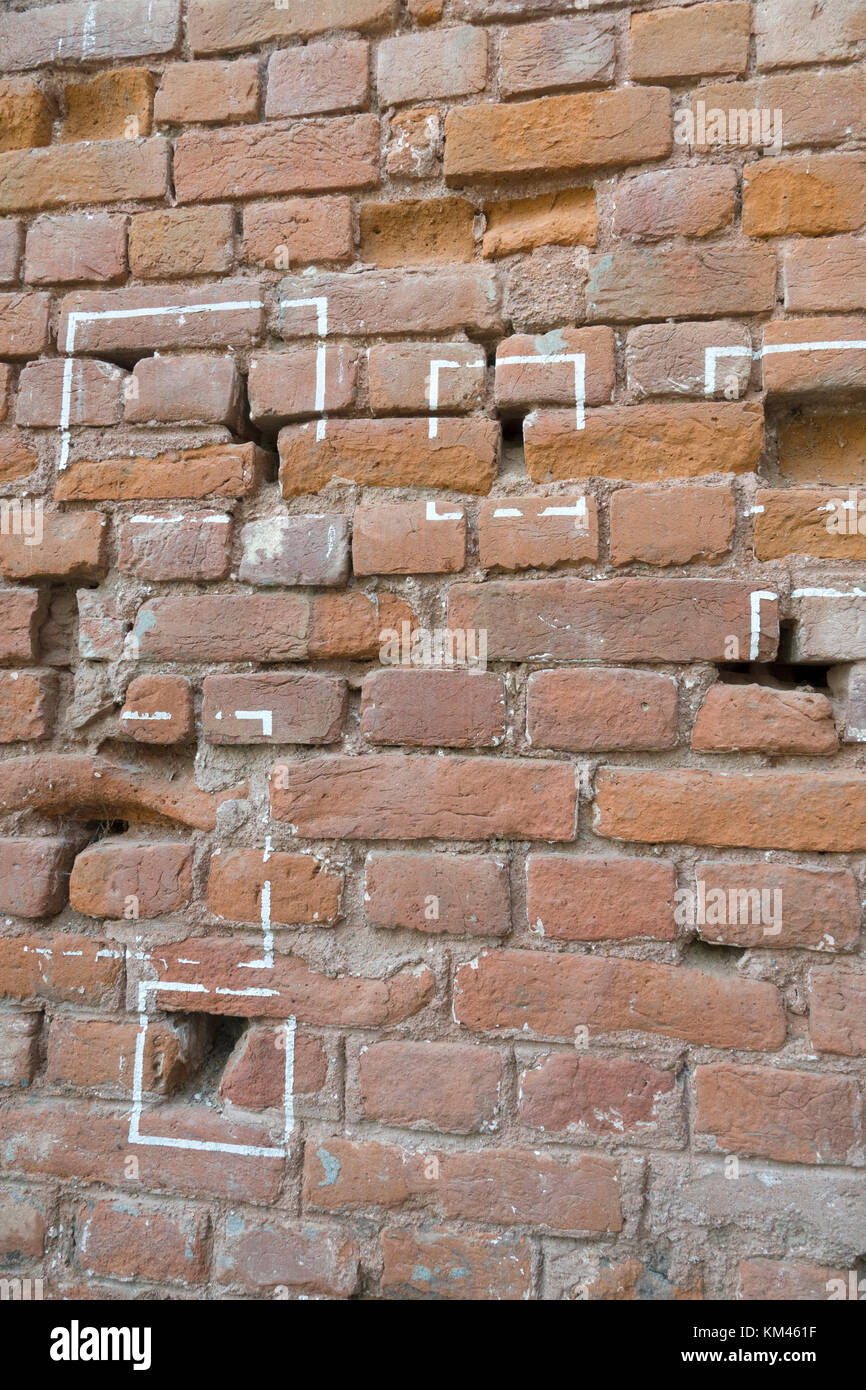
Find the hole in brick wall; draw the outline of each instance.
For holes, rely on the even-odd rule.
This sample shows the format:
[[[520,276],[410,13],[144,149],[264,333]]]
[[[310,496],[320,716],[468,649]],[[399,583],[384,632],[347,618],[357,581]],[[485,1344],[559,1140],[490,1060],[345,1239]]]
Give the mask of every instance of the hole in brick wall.
[[[760,663],[731,662],[717,664],[719,682],[739,685],[756,684],[778,689],[800,689],[806,686],[813,690],[823,692],[829,690],[829,665],[807,665],[782,662]]]
[[[246,1019],[232,1016],[214,1015],[205,1015],[210,1035],[210,1044],[203,1064],[195,1079],[194,1086],[196,1094],[217,1092],[226,1066],[238,1040],[247,1029],[248,1023]]]
[[[122,835],[129,830],[129,822],[122,820],[103,820],[87,822],[86,828],[91,842],[114,836]]]
[[[525,456],[523,436],[523,420],[519,419],[502,420],[502,474],[525,474]]]

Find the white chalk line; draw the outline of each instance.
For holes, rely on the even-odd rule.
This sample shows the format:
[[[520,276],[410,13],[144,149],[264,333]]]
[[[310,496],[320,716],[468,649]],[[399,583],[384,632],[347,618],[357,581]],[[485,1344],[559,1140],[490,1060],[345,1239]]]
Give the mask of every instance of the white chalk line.
[[[319,442],[326,437],[325,399],[326,391],[327,354],[325,339],[328,333],[328,296],[314,296],[307,298],[302,298],[282,301],[281,308],[292,307],[299,307],[311,304],[316,306],[318,342],[316,360],[316,378],[314,410],[318,416],[316,437]]]
[[[832,340],[778,344],[764,344],[756,350],[746,347],[713,346],[705,348],[704,365],[704,396],[713,396],[716,389],[716,366],[719,359],[725,357],[749,357],[754,362],[768,356],[801,352],[818,351],[866,350],[866,340]]]
[[[471,362],[462,362],[451,360],[434,358],[430,363],[428,394],[428,406],[430,414],[428,430],[428,437],[432,439],[438,436],[439,419],[436,413],[439,406],[439,375],[442,370],[452,370],[486,368],[486,361],[482,359]]]
[[[586,353],[557,353],[498,357],[496,361],[496,367],[512,365],[553,365],[573,362],[574,368],[575,394],[575,429],[581,431],[585,429],[585,395]]]

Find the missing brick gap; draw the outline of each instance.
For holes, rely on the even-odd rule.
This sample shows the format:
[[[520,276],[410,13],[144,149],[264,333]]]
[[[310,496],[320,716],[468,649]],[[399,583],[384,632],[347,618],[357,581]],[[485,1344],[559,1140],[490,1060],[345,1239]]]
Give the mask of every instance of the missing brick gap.
[[[780,662],[762,663],[733,662],[717,664],[718,678],[719,683],[738,685],[758,685],[781,690],[808,690],[821,693],[829,693],[829,679],[830,665],[809,665]]]

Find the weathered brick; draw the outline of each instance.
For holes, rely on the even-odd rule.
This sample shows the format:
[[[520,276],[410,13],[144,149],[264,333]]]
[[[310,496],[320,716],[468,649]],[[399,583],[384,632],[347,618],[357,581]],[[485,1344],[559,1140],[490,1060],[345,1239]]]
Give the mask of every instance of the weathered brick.
[[[790,603],[793,623],[788,642],[788,656],[795,661],[824,661],[831,663],[866,659],[866,633],[863,594],[859,587],[816,587],[792,591]]]
[[[352,553],[353,568],[356,575],[453,572],[463,568],[466,560],[466,520],[463,510],[446,512],[434,503],[391,504],[355,508],[353,520]]]
[[[610,503],[610,559],[614,566],[638,561],[658,566],[681,565],[697,560],[715,564],[730,551],[733,540],[736,516],[735,498],[731,488],[702,486],[672,487],[660,489],[640,488],[623,488],[613,493]]]
[[[518,495],[486,499],[481,504],[478,525],[480,563],[486,568],[515,570],[538,567],[549,568],[598,559],[598,513],[594,498],[562,496],[541,497]]]
[[[441,159],[443,151],[443,122],[439,106],[424,106],[391,112],[388,119],[389,139],[386,151],[385,167],[390,176],[399,180],[414,180],[426,178],[441,172]]]
[[[14,1189],[0,1193],[0,1254],[14,1258],[39,1258],[43,1253],[48,1222],[46,1204],[36,1196]]]
[[[826,235],[830,233],[856,231],[866,219],[866,162],[861,158],[842,155],[819,155],[809,159],[760,161],[744,167],[743,206],[743,230],[750,236]]]
[[[133,1088],[133,1062],[140,1025],[137,1021],[117,1022],[107,1019],[55,1014],[50,1023],[46,1053],[46,1078],[51,1083],[98,1090],[104,1093],[129,1095]],[[161,1020],[149,1024],[142,1057],[142,1086],[145,1091],[162,1095],[176,1092],[202,1064],[207,1051],[205,1034],[196,1024]]]
[[[23,242],[23,234],[22,223],[16,219],[0,219],[0,284],[8,284],[17,280]]]
[[[292,594],[266,595],[250,594],[188,595],[169,594],[155,598],[139,610],[133,634],[140,644],[141,656],[164,660],[193,661],[222,661],[265,660],[279,662],[303,659],[307,652],[307,638],[310,616],[310,604],[308,598]]]
[[[691,746],[701,752],[750,751],[794,755],[831,755],[837,751],[838,743],[831,702],[824,695],[803,691],[780,690],[758,685],[731,685],[717,682],[707,693],[695,720]]]
[[[446,417],[439,419],[436,436],[431,439],[428,419],[329,420],[325,438],[317,438],[317,425],[286,426],[278,436],[281,488],[285,497],[322,491],[332,478],[347,478],[362,485],[391,487],[408,486],[438,487],[475,493],[488,493],[497,469],[501,435],[499,423],[479,416],[466,419]]]
[[[613,228],[617,235],[652,241],[666,239],[675,235],[703,237],[732,224],[736,209],[738,182],[735,168],[727,166],[679,169],[644,174],[630,180],[617,190]]]
[[[154,101],[154,119],[158,124],[223,123],[238,120],[253,120],[259,115],[260,79],[258,62],[253,58],[242,58],[231,62],[218,60],[169,64],[163,73]]]
[[[377,344],[368,349],[367,362],[368,385],[371,409],[378,412],[418,413],[431,408],[432,365],[434,361],[450,363],[449,367],[437,369],[436,409],[447,412],[469,411],[482,405],[487,381],[487,367],[484,352],[475,345],[461,342],[437,343],[413,343]]]
[[[180,0],[127,0],[121,5],[114,0],[72,0],[72,3],[56,4],[0,16],[0,42],[4,55],[4,67],[9,71],[33,68],[61,63],[75,64],[135,57],[156,56],[173,51],[180,38]]]
[[[752,633],[752,589],[745,583],[727,580],[647,579],[619,579],[608,581],[555,578],[538,580],[530,586],[511,581],[451,585],[449,600],[449,627],[487,630],[489,660],[649,661],[739,660],[731,652],[748,653],[754,644],[765,660],[776,651],[778,633],[776,612],[770,599],[760,602],[760,622]]]
[[[574,246],[579,245],[596,246],[598,219],[594,189],[577,188],[552,193],[485,204],[486,228],[482,243],[483,256],[494,258],[509,255],[515,252],[550,245]]]
[[[42,739],[49,734],[53,725],[57,694],[57,676],[51,672],[34,672],[0,671],[0,743]]]
[[[732,1065],[727,1063],[697,1067],[695,1077],[697,1104],[696,1134],[712,1136],[719,1150],[798,1163],[845,1163],[856,1141],[855,1123],[859,1109],[859,1096],[855,1085],[850,1078],[769,1067]]]
[[[771,248],[734,246],[713,243],[704,247],[674,246],[666,249],[621,247],[602,256],[591,257],[587,296],[588,318],[620,321],[761,313],[772,310],[775,301],[776,259]]]
[[[853,236],[837,236],[829,238],[812,238],[791,243],[783,254],[782,272],[785,289],[785,308],[793,313],[819,311],[844,313],[866,309],[866,242]]]
[[[127,688],[123,707],[119,716],[119,731],[136,742],[159,745],[170,745],[186,741],[195,731],[193,690],[186,678],[170,675],[146,675],[133,679]]]
[[[38,632],[45,615],[42,594],[37,590],[19,589],[0,591],[0,662],[7,664],[27,664],[36,660],[38,652]]]
[[[221,424],[235,430],[239,427],[242,404],[242,382],[234,357],[193,354],[176,356],[143,358],[134,366],[131,386],[125,393],[125,419],[132,423],[161,422],[195,422]]]
[[[179,203],[242,197],[247,198],[294,192],[313,192],[344,188],[371,188],[379,184],[379,120],[369,113],[307,121],[274,122],[264,125],[239,125],[218,130],[185,132],[174,143],[174,180]]]
[[[9,151],[50,145],[55,112],[53,103],[35,80],[31,78],[11,78],[0,81],[0,154]]]
[[[224,1284],[234,1284],[260,1291],[289,1289],[307,1297],[347,1298],[354,1293],[358,1284],[360,1253],[356,1242],[344,1228],[330,1228],[291,1221],[278,1213],[262,1216],[231,1212],[225,1219],[224,1233],[218,1243],[215,1258],[216,1277]]]
[[[497,1130],[504,1060],[494,1049],[448,1043],[376,1042],[362,1049],[359,1061],[359,1105],[362,1118],[387,1124],[465,1134]]]
[[[632,78],[643,81],[722,73],[744,74],[748,65],[751,22],[751,7],[747,0],[717,1],[632,14],[629,39],[629,59]]]
[[[17,425],[28,427],[59,427],[64,415],[64,396],[66,392],[66,423],[71,426],[108,426],[117,424],[123,417],[125,384],[129,377],[123,370],[109,363],[88,359],[68,360],[53,358],[25,364],[20,374],[15,416]]]
[[[583,430],[575,429],[574,412],[547,410],[532,414],[523,425],[527,472],[535,482],[584,477],[614,477],[643,483],[668,478],[689,478],[722,471],[736,473],[756,471],[765,443],[763,409],[759,403],[722,401],[605,407],[587,413]]]
[[[84,80],[67,83],[64,90],[66,113],[61,126],[61,141],[72,142],[96,140],[135,139],[151,135],[154,86],[153,76],[146,68],[117,68]]]
[[[586,93],[545,97],[518,104],[483,104],[451,108],[445,121],[445,174],[449,182],[551,173],[632,163],[666,156],[671,151],[672,137],[669,93],[662,88],[632,88],[600,93]]]
[[[343,880],[341,874],[309,856],[275,852],[266,855],[256,850],[232,849],[219,851],[211,857],[207,893],[207,905],[210,912],[229,921],[254,923],[262,921],[262,884],[270,882],[270,920],[280,926],[316,922],[329,925],[340,917]]]
[[[779,468],[783,479],[794,483],[860,484],[866,481],[864,450],[866,443],[866,414],[857,411],[847,414],[816,415],[809,412],[805,416],[796,414],[778,427]]]
[[[603,958],[531,951],[498,950],[458,969],[454,987],[455,1018],[472,1031],[530,1033],[550,1037],[571,1038],[576,1027],[588,1027],[592,1033],[635,1031],[655,1033],[698,1044],[723,1048],[777,1050],[785,1040],[785,1018],[781,997],[773,984],[739,978],[723,978],[686,967],[620,958]]]
[[[124,917],[151,918],[176,911],[189,904],[192,894],[192,850],[190,845],[118,839],[108,839],[91,846],[78,855],[73,866],[70,882],[70,904],[77,911],[93,917],[120,919]]]
[[[422,265],[432,263],[451,263],[473,260],[475,248],[474,227],[475,209],[468,200],[453,198],[419,200],[405,199],[390,203],[364,203],[360,211],[360,253],[362,261],[385,268]]]
[[[361,733],[373,744],[400,744],[466,747],[497,746],[505,737],[505,693],[501,676],[489,672],[381,670],[368,673],[362,685]]]
[[[808,347],[810,343],[853,343],[866,341],[866,317],[813,317],[768,323],[764,328],[762,362],[764,386],[767,393],[788,396],[839,396],[862,391],[866,386],[866,349],[842,346],[835,348]],[[785,351],[793,345],[800,345],[800,351]]]
[[[275,743],[319,744],[336,742],[340,738],[347,708],[346,682],[337,678],[301,674],[269,672],[249,675],[210,675],[205,678],[202,725],[205,738],[212,744],[245,745]]]
[[[674,936],[673,902],[676,879],[674,867],[670,862],[657,862],[643,858],[599,858],[595,856],[574,856],[531,854],[527,862],[527,911],[530,927],[548,937],[567,940],[610,940],[646,937],[661,940],[672,940]]]
[[[516,1301],[530,1298],[532,1284],[530,1243],[522,1238],[458,1233],[414,1228],[396,1227],[382,1231],[383,1264],[382,1287],[384,1296],[405,1301],[411,1299],[493,1301]]]
[[[609,15],[519,26],[504,31],[499,52],[499,75],[500,91],[503,96],[528,95],[561,87],[607,85],[613,82],[615,59],[615,26]]]
[[[185,348],[248,347],[261,336],[265,313],[262,290],[256,282],[224,280],[215,285],[199,285],[194,288],[136,287],[114,291],[77,292],[62,299],[57,341],[70,351],[111,354]],[[74,343],[70,345],[70,319],[73,314],[99,314],[99,319],[76,319]],[[152,310],[165,308],[170,312],[155,315]]]
[[[642,750],[672,747],[676,741],[678,695],[676,683],[668,676],[647,672],[586,668],[577,670],[534,671],[527,682],[527,738],[534,747],[587,750],[618,749]]]
[[[603,837],[637,841],[842,852],[857,850],[866,844],[866,799],[857,780],[844,773],[781,772],[723,773],[688,770],[660,771],[603,768],[596,778],[595,831]]]
[[[3,968],[0,978],[0,993],[3,997],[25,1001],[42,999],[108,1008],[116,1006],[124,972],[122,951],[115,946],[92,938],[68,933],[49,934],[43,931],[37,935],[0,938],[0,958]]]
[[[241,11],[235,0],[192,0],[189,16],[189,36],[193,52],[198,53],[250,47],[276,39],[312,37],[332,29],[369,30],[387,25],[394,17],[395,0],[321,0],[313,10],[305,0],[289,0],[276,7],[271,0],[247,0]]]
[[[620,1140],[653,1137],[657,1142],[665,1140],[667,1128],[677,1136],[682,1127],[679,1113],[681,1106],[674,1072],[651,1067],[641,1061],[560,1054],[547,1056],[538,1067],[524,1071],[520,1078],[519,1118],[522,1124],[554,1134],[616,1135]]]
[[[348,273],[330,272],[307,277],[290,277],[281,282],[279,330],[284,338],[307,337],[319,334],[316,297],[328,298],[328,333],[363,336],[437,334],[463,329],[470,334],[491,334],[501,331],[502,323],[496,275],[489,267],[456,267],[445,270],[405,272],[394,270]]]
[[[818,1051],[845,1056],[866,1056],[866,977],[852,969],[843,971],[835,967],[812,970],[810,980],[810,1033],[813,1047]]]
[[[94,461],[82,460],[74,462],[58,479],[54,489],[57,500],[114,500],[123,501],[218,497],[245,497],[256,490],[266,456],[253,444],[232,444],[173,451],[151,457],[124,457]]]
[[[38,1014],[28,1013],[0,1014],[0,1087],[10,1087],[29,1086],[38,1068],[40,1044],[39,1039],[41,1020]]]
[[[284,765],[285,770],[271,777],[271,812],[276,820],[291,822],[299,836],[356,839],[478,839],[490,836],[525,839],[569,840],[575,835],[576,795],[573,769],[563,763],[393,754],[373,754],[356,757],[340,756]]]
[[[33,544],[33,537],[13,533],[0,535],[0,571],[7,579],[21,580],[34,578],[77,579],[93,579],[103,575],[107,565],[106,549],[108,518],[97,512],[53,512],[44,515],[41,543]]]
[[[63,909],[68,897],[68,877],[75,853],[74,845],[63,837],[0,838],[0,911],[24,918],[39,918],[51,916]]]
[[[296,198],[270,202],[247,204],[243,210],[243,257],[247,263],[287,269],[297,265],[346,260],[352,257],[353,245],[352,207],[350,198],[338,195],[315,198]]]
[[[121,140],[84,142],[71,146],[57,146],[0,155],[0,211],[30,210],[71,204],[110,203],[133,199],[139,200],[165,198],[168,190],[169,143],[160,136],[138,141]]]
[[[751,1301],[821,1301],[829,1296],[834,1281],[847,1289],[848,1274],[845,1270],[796,1261],[755,1258],[741,1261],[739,1268],[739,1297]]]
[[[268,61],[265,113],[267,118],[310,115],[364,109],[369,102],[369,44],[359,40],[339,40],[334,42],[277,50]]]
[[[692,910],[684,913],[688,925],[695,925],[701,938],[716,943],[747,947],[799,947],[822,950],[843,950],[852,948],[859,933],[860,905],[857,884],[849,870],[826,871],[795,867],[779,862],[755,863],[727,860],[698,862],[695,869],[697,892]]]
[[[377,63],[377,85],[380,102],[385,106],[472,94],[483,91],[487,81],[487,35],[485,31],[462,26],[434,32],[386,39],[379,45]]]
[[[495,398],[498,408],[508,411],[534,410],[541,406],[574,406],[577,400],[576,381],[578,368],[583,367],[583,403],[591,405],[601,405],[611,400],[615,382],[614,334],[610,328],[600,327],[578,329],[566,327],[543,335],[515,335],[502,340],[497,346],[495,376]],[[557,358],[572,359],[576,356],[583,356],[583,364]]]
[[[221,1096],[243,1109],[254,1111],[284,1106],[286,1089],[285,1064],[285,1034],[284,1029],[252,1024],[240,1037],[225,1067],[220,1085]],[[314,1095],[326,1085],[329,1071],[329,1058],[319,1038],[314,1035],[296,1032],[292,1062],[294,1096]]]
[[[340,586],[345,583],[349,570],[349,519],[335,512],[312,516],[276,516],[246,523],[241,532],[243,555],[239,571],[239,580],[261,586]]]
[[[13,292],[0,295],[0,353],[6,357],[26,357],[37,356],[49,345],[49,316],[51,304],[50,296],[43,293]]]
[[[365,909],[368,920],[379,928],[407,928],[426,932],[460,935],[501,936],[510,931],[510,911],[507,866],[503,861],[480,855],[462,855],[378,852],[368,856],[366,862]]]
[[[757,0],[755,7],[755,29],[758,67],[763,69],[863,56],[862,41],[864,37],[862,3],[858,0],[836,0],[832,5],[821,5],[817,10],[805,0]]]
[[[217,512],[197,515],[163,516],[133,515],[119,524],[117,569],[143,579],[161,581],[185,580],[210,581],[224,578],[229,570],[231,547],[231,517]]]
[[[26,236],[24,278],[30,283],[41,284],[116,280],[126,273],[126,218],[120,215],[105,213],[74,213],[63,215],[45,215],[37,218],[29,228]]]
[[[76,1213],[76,1231],[80,1265],[87,1274],[122,1279],[140,1278],[200,1285],[207,1280],[208,1255],[207,1246],[208,1220],[206,1213],[188,1208],[177,1210],[155,1202],[130,1200],[125,1197],[93,1199],[83,1204]]]
[[[304,1165],[304,1196],[310,1206],[332,1211],[357,1207],[395,1208],[412,1198],[432,1214],[446,1218],[506,1225],[523,1224],[565,1232],[621,1229],[618,1165],[612,1160],[591,1156],[563,1159],[514,1148],[479,1151],[436,1152],[435,1178],[430,1178],[432,1152],[407,1152],[396,1145],[329,1139],[306,1143]]]
[[[732,322],[715,320],[709,323],[693,322],[648,324],[629,330],[627,336],[626,365],[629,389],[638,397],[684,395],[725,397],[735,400],[747,393],[752,367],[752,344],[748,329]],[[714,381],[708,374],[707,348],[738,349],[715,360]]]
[[[355,402],[357,389],[357,353],[343,345],[325,348],[322,357],[316,347],[298,347],[290,351],[270,352],[252,359],[249,366],[248,385],[251,420],[269,425],[315,415],[318,409],[328,413],[351,409]],[[320,399],[320,365],[324,362],[324,392]]]
[[[824,71],[773,73],[742,81],[715,84],[698,87],[683,109],[691,114],[690,145],[699,150],[739,147],[764,148],[772,144],[773,149],[834,144],[849,134],[859,139],[866,128],[866,75],[859,69],[828,69]],[[722,112],[726,118],[721,124],[710,119],[713,112]],[[698,102],[703,103],[704,123],[696,119]]]
[[[231,207],[219,205],[210,207],[169,209],[138,214],[131,219],[129,234],[129,252],[130,268],[134,275],[143,279],[176,279],[208,274],[218,275],[231,269],[233,258],[233,213]],[[171,290],[163,292],[163,298],[171,298]]]

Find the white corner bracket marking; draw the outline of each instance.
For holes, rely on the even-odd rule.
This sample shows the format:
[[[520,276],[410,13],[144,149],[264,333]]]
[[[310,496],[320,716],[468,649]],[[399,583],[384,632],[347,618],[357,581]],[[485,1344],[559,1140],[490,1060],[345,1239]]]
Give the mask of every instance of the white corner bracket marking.
[[[486,362],[482,359],[476,361],[464,363],[445,359],[433,359],[430,363],[428,393],[429,415],[428,438],[437,438],[439,420],[436,414],[439,406],[439,375],[442,370],[453,370],[482,368],[486,367]]]
[[[575,429],[581,431],[585,429],[585,397],[586,353],[558,353],[554,354],[543,354],[498,357],[496,363],[497,368],[501,365],[552,365],[566,363],[572,363],[574,367],[575,407]]]
[[[771,591],[752,591],[750,595],[750,646],[749,657],[750,661],[757,661],[760,649],[761,631],[761,601],[778,601],[778,595]]]
[[[282,301],[281,308],[298,307],[312,304],[316,307],[318,343],[316,359],[316,380],[314,410],[318,416],[316,436],[318,442],[326,437],[325,401],[327,358],[326,340],[328,333],[328,296],[314,296],[307,298],[301,298]]]
[[[713,396],[716,389],[716,366],[718,359],[725,357],[750,357],[754,361],[761,360],[768,356],[813,351],[866,350],[866,340],[833,340],[778,344],[763,344],[761,348],[754,350],[743,347],[727,347],[715,346],[705,348],[704,371],[704,396]]]

